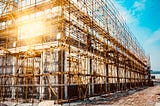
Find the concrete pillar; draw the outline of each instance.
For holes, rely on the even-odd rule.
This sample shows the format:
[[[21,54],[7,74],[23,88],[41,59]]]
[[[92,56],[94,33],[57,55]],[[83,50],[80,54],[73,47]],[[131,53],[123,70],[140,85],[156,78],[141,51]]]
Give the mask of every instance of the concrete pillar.
[[[43,88],[44,83],[43,76],[40,76],[40,83],[39,94],[40,92],[39,100],[43,100],[44,94],[44,86]],[[45,60],[45,52],[44,50],[41,54],[41,58],[40,69],[40,74],[43,74],[43,67]]]
[[[14,55],[12,58],[12,66],[13,64],[12,72],[13,76],[15,76],[16,72],[17,64],[18,64],[17,59]],[[12,82],[12,89],[11,87],[12,91],[12,99],[15,99],[16,92],[15,94],[16,90],[15,83],[15,77],[14,77],[11,78]]]
[[[65,80],[65,84],[64,93],[64,99],[67,99],[68,97],[68,92],[67,79],[67,75],[65,75],[65,79],[63,80]]]
[[[109,87],[109,77],[108,79],[109,74],[108,63],[106,65],[106,89],[107,93],[109,90],[108,85]]]
[[[126,68],[126,64],[125,62],[124,73],[124,79],[125,77],[124,82],[124,89],[128,88],[127,87],[127,81],[126,76],[127,78]]]
[[[91,74],[91,66],[92,68],[91,64],[91,60],[88,56],[87,60],[88,66],[87,64],[88,67],[87,68],[88,74],[92,75]],[[90,79],[89,85],[89,89],[88,87],[89,91],[90,92],[88,92],[90,96],[92,95],[91,92],[91,82],[92,84],[91,80],[91,76],[90,78],[89,81]]]
[[[92,76],[90,79],[90,94],[93,95],[94,95],[94,77]],[[92,59],[90,59],[90,75],[93,75],[93,67],[92,68],[93,64]]]
[[[118,58],[114,61],[116,61],[115,65],[116,64],[117,78],[117,91],[121,90],[120,89],[120,84],[119,71],[120,71],[119,68],[119,54],[117,52],[117,57],[115,58]]]
[[[65,54],[64,50],[60,50],[59,52],[58,50],[58,70],[61,74],[60,73],[58,76],[58,84],[60,84],[60,86],[58,88],[58,99],[64,99],[64,86],[61,86],[61,84],[64,84],[64,74],[62,74],[64,72],[64,64]],[[61,73],[61,72],[62,72],[62,73]]]

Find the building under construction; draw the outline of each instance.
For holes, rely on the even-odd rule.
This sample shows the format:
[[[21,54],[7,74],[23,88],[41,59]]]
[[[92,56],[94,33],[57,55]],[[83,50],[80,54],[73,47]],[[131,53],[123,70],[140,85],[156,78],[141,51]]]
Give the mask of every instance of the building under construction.
[[[114,6],[114,4],[109,0],[0,0],[0,101],[13,100],[20,102],[20,101],[33,102],[44,100],[53,100],[58,103],[63,102],[69,102],[73,100],[88,98],[97,95],[130,89],[143,86],[147,84],[150,76],[149,71],[150,67],[149,60],[146,56],[142,48],[128,28],[119,13]]]

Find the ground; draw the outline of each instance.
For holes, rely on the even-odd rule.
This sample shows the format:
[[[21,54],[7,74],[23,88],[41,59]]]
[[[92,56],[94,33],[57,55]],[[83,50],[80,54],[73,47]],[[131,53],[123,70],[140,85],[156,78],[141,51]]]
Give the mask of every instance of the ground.
[[[101,96],[94,97],[87,99],[83,101],[77,101],[78,102],[66,103],[66,104],[64,104],[63,106],[67,106],[70,105],[70,106],[92,106],[92,105],[101,105],[101,106],[104,106],[107,105],[107,106],[160,106],[160,85],[157,85],[152,87],[137,88],[136,90],[134,89],[133,90],[125,91],[125,92],[117,92],[112,94],[106,94]],[[45,103],[45,102],[47,102],[46,100],[44,103],[34,103],[34,105],[33,104],[27,104],[28,103],[16,104],[12,102],[4,102],[3,104],[6,104],[6,105],[2,105],[1,103],[0,106],[43,106],[44,103],[45,103],[45,106],[52,106],[51,104],[53,103],[47,104],[47,103]]]
[[[151,87],[147,87],[139,89],[127,91],[122,93],[123,92],[119,92],[109,95],[105,95],[101,96],[86,100],[80,104],[78,105],[87,105],[89,106],[94,105],[98,105],[105,106],[103,105],[116,106],[160,106],[160,85],[158,85]]]
[[[139,91],[125,97],[121,97],[119,100],[111,101],[110,104],[117,105],[123,105],[134,106],[132,105],[139,106],[154,106],[158,104],[158,101],[160,104],[160,86],[153,86],[155,87],[150,87],[146,89]]]

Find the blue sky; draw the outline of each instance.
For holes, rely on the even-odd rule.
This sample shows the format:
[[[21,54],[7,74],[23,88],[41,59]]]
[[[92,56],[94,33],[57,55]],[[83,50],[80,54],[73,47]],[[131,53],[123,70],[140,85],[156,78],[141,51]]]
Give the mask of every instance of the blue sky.
[[[117,8],[120,12],[120,13],[126,21],[126,22],[137,39],[144,49],[146,53],[146,55],[150,55],[151,62],[151,66],[152,70],[160,70],[160,0],[115,0],[114,2]]]

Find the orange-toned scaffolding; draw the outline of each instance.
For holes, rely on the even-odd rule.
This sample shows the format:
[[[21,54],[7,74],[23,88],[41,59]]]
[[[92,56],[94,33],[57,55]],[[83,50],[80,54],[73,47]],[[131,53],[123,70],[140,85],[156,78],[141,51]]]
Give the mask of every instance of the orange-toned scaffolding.
[[[82,99],[97,95],[99,95],[112,92],[121,91],[133,88],[145,86],[149,80],[149,74],[150,67],[149,60],[146,56],[143,50],[133,35],[128,28],[111,1],[107,0],[24,0],[16,1],[5,0],[0,2],[0,48],[0,101],[11,100],[15,100],[18,102],[26,101],[27,102],[35,102],[43,100],[53,100],[57,103],[64,102],[70,102],[71,100]]]

